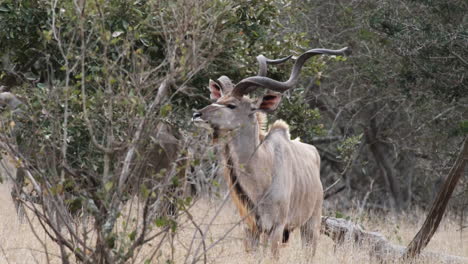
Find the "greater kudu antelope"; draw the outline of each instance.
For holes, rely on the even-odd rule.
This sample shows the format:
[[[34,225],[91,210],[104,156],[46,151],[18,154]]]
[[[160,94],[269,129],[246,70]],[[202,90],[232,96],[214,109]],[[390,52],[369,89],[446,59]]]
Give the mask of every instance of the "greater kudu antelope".
[[[281,100],[281,93],[292,88],[297,82],[300,71],[306,60],[315,55],[325,54],[334,55],[343,55],[346,48],[339,50],[315,49],[307,51],[297,58],[288,81],[280,82],[266,77],[266,63],[283,62],[291,57],[280,60],[268,60],[264,57],[257,57],[260,64],[259,76],[245,78],[234,86],[228,77],[223,76],[216,81],[210,80],[211,97],[215,102],[193,114],[193,121],[200,125],[207,124],[213,129],[215,138],[224,138],[220,143],[222,154],[222,163],[225,169],[225,178],[231,189],[231,196],[247,226],[246,231],[246,249],[254,249],[258,244],[261,233],[268,234],[273,255],[278,256],[278,247],[281,241],[287,240],[289,233],[296,228],[300,228],[303,245],[310,245],[315,253],[321,222],[321,214],[323,198],[323,190],[320,178],[320,157],[315,147],[290,138],[288,126],[284,121],[278,120],[271,127],[266,135],[262,135],[258,112],[272,112],[277,108]],[[245,96],[260,86],[271,91],[255,101]]]

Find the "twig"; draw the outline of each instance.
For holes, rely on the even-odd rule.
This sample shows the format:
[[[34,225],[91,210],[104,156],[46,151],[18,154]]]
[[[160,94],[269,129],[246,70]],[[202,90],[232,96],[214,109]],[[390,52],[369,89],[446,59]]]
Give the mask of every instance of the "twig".
[[[7,255],[2,245],[0,243],[0,248],[2,252],[3,256],[4,254],[5,259],[8,264],[10,263]]]
[[[200,233],[202,240],[203,250],[204,262],[205,264],[207,263],[206,246],[205,240],[205,236],[203,232],[199,226],[200,225],[197,225],[193,218],[193,216],[184,208],[185,213],[187,214],[188,218],[192,223],[198,231]]]
[[[330,191],[330,189],[331,189],[341,181],[341,178],[338,178],[334,183],[329,186],[324,190],[325,195],[326,197],[326,193]]]

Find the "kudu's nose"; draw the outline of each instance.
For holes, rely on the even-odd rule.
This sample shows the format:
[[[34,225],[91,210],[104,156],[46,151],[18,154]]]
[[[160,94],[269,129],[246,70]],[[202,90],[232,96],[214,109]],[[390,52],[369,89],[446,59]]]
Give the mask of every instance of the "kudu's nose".
[[[195,112],[192,117],[192,121],[202,116],[202,113],[198,112]]]

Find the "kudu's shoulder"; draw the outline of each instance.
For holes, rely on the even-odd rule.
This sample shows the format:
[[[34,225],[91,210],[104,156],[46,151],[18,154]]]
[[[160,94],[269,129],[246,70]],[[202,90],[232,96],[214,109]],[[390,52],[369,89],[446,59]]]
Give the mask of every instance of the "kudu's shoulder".
[[[270,128],[267,135],[266,139],[264,143],[265,144],[276,149],[288,149],[294,153],[300,153],[300,155],[306,156],[309,158],[313,157],[319,159],[320,159],[318,151],[316,147],[312,145],[302,142],[298,139],[291,140],[290,135],[289,129],[289,125],[285,121],[281,120],[276,120]]]

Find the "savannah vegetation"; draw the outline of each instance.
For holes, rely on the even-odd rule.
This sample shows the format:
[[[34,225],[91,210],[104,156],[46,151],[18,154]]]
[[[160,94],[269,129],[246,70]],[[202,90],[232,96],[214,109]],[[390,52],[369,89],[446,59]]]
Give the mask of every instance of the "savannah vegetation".
[[[16,109],[3,104],[0,120],[2,203],[1,223],[18,232],[5,231],[0,237],[0,261],[22,264],[21,256],[30,263],[217,263],[270,262],[268,251],[247,255],[242,249],[241,220],[231,205],[223,179],[219,175],[218,153],[210,134],[193,126],[190,121],[193,111],[210,104],[208,81],[227,74],[234,82],[257,74],[256,56],[260,54],[273,59],[301,53],[312,48],[338,49],[347,46],[352,52],[346,56],[317,56],[306,63],[297,87],[285,93],[279,109],[268,117],[268,124],[282,118],[290,125],[291,137],[316,146],[322,158],[321,179],[326,192],[323,215],[349,220],[384,234],[392,243],[407,246],[417,232],[451,169],[458,160],[463,165],[448,204],[441,227],[428,248],[435,252],[468,257],[467,239],[468,181],[465,167],[467,156],[457,159],[468,134],[468,3],[462,0],[347,1],[229,0],[120,1],[80,0],[2,0],[0,4],[0,91],[14,93],[23,104]],[[322,234],[315,260],[321,263],[373,263],[371,245],[347,243],[335,247],[332,241]],[[283,248],[279,262],[311,262],[307,249],[301,248],[294,232],[290,244]],[[268,76],[281,81],[288,77],[292,62],[268,67]],[[24,255],[11,257],[24,244],[29,246]],[[421,263],[438,262],[431,258]]]

